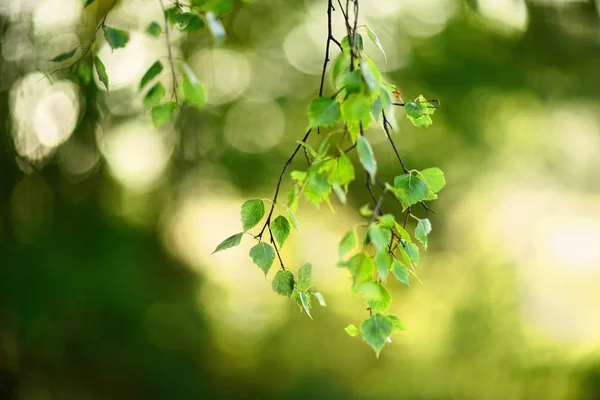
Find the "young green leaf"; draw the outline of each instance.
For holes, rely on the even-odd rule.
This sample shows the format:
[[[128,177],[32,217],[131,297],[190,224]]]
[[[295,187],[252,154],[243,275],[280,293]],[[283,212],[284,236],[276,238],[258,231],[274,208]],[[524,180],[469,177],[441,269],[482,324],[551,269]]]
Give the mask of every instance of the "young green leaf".
[[[349,123],[352,122],[358,127],[362,124],[363,129],[366,129],[369,125],[371,121],[371,103],[369,99],[365,94],[359,93],[352,93],[343,102],[341,108],[341,115],[343,120]],[[355,129],[349,124],[349,130],[356,132],[360,132],[360,129]]]
[[[366,218],[370,218],[372,215],[373,211],[370,207],[370,204],[365,204],[359,209],[359,213],[362,217]]]
[[[179,30],[186,32],[190,32],[191,33],[196,32],[201,29],[205,26],[204,22],[197,14],[186,12],[178,15],[176,21],[179,26]]]
[[[108,91],[109,88],[109,79],[104,65],[100,58],[96,57],[94,59],[94,65],[98,75],[99,79],[103,84]]]
[[[157,128],[161,126],[167,122],[172,118],[174,112],[177,107],[177,103],[170,101],[158,104],[153,107],[151,112],[152,116],[152,121],[155,127]]]
[[[406,329],[403,324],[399,318],[393,315],[387,315],[387,316],[390,320],[392,323],[392,333],[400,332],[401,331],[405,331]]]
[[[187,78],[183,80],[181,88],[182,90],[183,96],[186,102],[199,108],[205,107],[206,99],[206,94],[205,90],[204,85],[198,82],[194,84]]]
[[[123,30],[114,28],[108,26],[104,26],[104,35],[106,39],[110,46],[113,50],[125,47],[129,40],[129,33]]]
[[[68,51],[64,52],[53,58],[49,61],[56,62],[60,62],[70,58],[74,55],[77,50],[78,50],[79,46]]]
[[[334,62],[332,69],[332,77],[334,82],[338,79],[341,74],[347,69],[348,69],[350,57],[345,53],[343,52],[338,55],[338,56]]]
[[[354,337],[360,334],[360,332],[358,328],[355,325],[351,324],[345,328],[345,331],[352,337]]]
[[[77,71],[78,75],[84,84],[87,85],[91,82],[93,74],[93,72],[91,64],[87,62],[80,62],[78,66]]]
[[[339,257],[342,258],[344,257],[357,246],[357,237],[355,229],[353,229],[346,233],[339,245]]]
[[[283,245],[287,238],[290,232],[290,225],[287,219],[283,216],[278,216],[271,224],[271,230],[276,240],[279,245],[279,248],[283,247]]]
[[[412,243],[404,243],[403,249],[406,253],[411,261],[416,265],[419,261],[419,250],[416,244]]]
[[[166,93],[164,86],[159,82],[158,82],[148,91],[143,100],[143,104],[145,109],[150,109],[153,107],[163,99]]]
[[[288,215],[290,219],[290,220],[297,231],[300,232],[300,229],[299,224],[295,215],[292,210],[288,208]]]
[[[391,231],[389,228],[385,228],[377,224],[371,224],[368,230],[368,234],[369,238],[378,251],[384,250],[386,246],[390,244],[391,240]]]
[[[303,310],[303,307],[299,292],[295,289],[294,289],[291,295],[291,299],[296,303],[302,313]]]
[[[265,213],[265,209],[263,201],[259,199],[255,199],[246,201],[241,207],[241,219],[244,233],[245,232],[257,225],[263,217]]]
[[[378,37],[368,26],[364,25],[364,27],[367,32],[367,34],[370,39],[379,49],[383,55],[386,62],[387,64],[387,57],[385,52],[380,42]]]
[[[323,173],[318,172],[311,168],[304,190],[305,197],[318,208],[323,201],[329,202],[329,194],[331,190],[331,186],[326,177]]]
[[[255,264],[263,271],[266,276],[272,265],[275,258],[276,254],[272,246],[266,243],[262,242],[252,247],[249,254]]]
[[[309,294],[303,292],[299,292],[299,296],[301,301],[301,303],[308,316],[312,319],[312,317],[310,313],[311,305],[311,299]]]
[[[339,200],[342,205],[346,205],[347,199],[346,193],[344,189],[338,184],[336,183],[332,183],[332,188]]]
[[[226,38],[226,32],[221,22],[213,12],[210,11],[205,14],[208,23],[209,29],[211,32],[216,46],[222,43]]]
[[[323,296],[320,292],[313,292],[312,295],[314,295],[317,300],[322,307],[326,307],[327,305]]]
[[[375,258],[375,262],[378,276],[379,280],[383,281],[385,282],[393,262],[392,258],[385,249],[383,251],[378,251]]]
[[[404,210],[410,206],[426,199],[430,193],[426,183],[416,175],[409,174],[405,174],[395,177],[394,182],[395,194],[402,204]]]
[[[342,49],[344,52],[349,53],[350,51],[351,44],[349,36],[347,36],[342,39],[341,44]],[[357,34],[355,35],[356,39],[356,43],[354,47],[358,49],[360,53],[361,52],[362,52],[364,48],[363,39],[361,35]]]
[[[375,351],[378,357],[388,338],[388,336],[393,332],[393,323],[387,316],[380,314],[373,314],[372,316],[366,319],[361,323],[360,328],[363,338]]]
[[[162,29],[160,25],[155,21],[154,21],[150,23],[146,29],[146,33],[154,37],[159,37],[162,32]]]
[[[181,10],[178,7],[174,6],[173,7],[166,9],[164,13],[167,18],[168,21],[172,24],[176,24],[178,16],[181,14]]]
[[[328,126],[334,124],[340,120],[341,114],[339,105],[335,100],[325,97],[319,97],[312,101],[309,108],[309,112],[310,126],[314,128],[321,126]]]
[[[361,72],[360,70],[356,70],[352,71],[349,71],[341,75],[336,85],[336,89],[340,90],[345,89],[349,93],[353,93],[360,92],[362,87],[362,83]]]
[[[395,277],[401,282],[407,285],[408,286],[410,286],[409,277],[409,272],[408,268],[399,261],[395,259],[394,260],[392,266],[392,272]]]
[[[424,219],[419,219],[419,220],[415,229],[415,237],[422,243],[424,248],[427,249],[428,241],[428,235],[432,229],[430,221],[426,218]]]
[[[379,282],[369,282],[362,285],[361,289],[361,293],[366,304],[371,308],[372,312],[379,313],[384,312],[389,306],[391,302],[392,297],[388,290]]]
[[[381,74],[380,72],[374,63],[369,57],[360,62],[360,71],[370,93],[374,95],[374,96],[378,96],[380,90],[381,84]]]
[[[380,225],[386,228],[390,228],[394,227],[395,223],[395,219],[394,215],[390,214],[386,214],[379,216]]]
[[[242,233],[238,233],[229,237],[220,243],[213,252],[212,254],[224,250],[234,247],[238,246],[241,242],[242,237],[243,235],[243,231]]]
[[[360,162],[364,168],[369,174],[371,178],[371,181],[374,181],[377,171],[377,163],[371,146],[367,139],[361,134],[357,139],[357,150]]]
[[[297,289],[301,292],[308,290],[312,285],[312,265],[309,263],[305,263],[298,271],[298,276]]]
[[[350,158],[342,151],[340,151],[340,157],[338,158],[336,166],[331,176],[331,181],[340,185],[347,189],[349,183],[351,183],[355,178],[355,172],[354,167]]]
[[[294,288],[294,277],[292,272],[285,270],[279,270],[276,274],[272,282],[272,288],[275,293],[288,297],[292,295]]]
[[[164,68],[163,65],[160,61],[156,61],[146,72],[142,78],[140,82],[139,88],[141,89],[147,84],[160,74]]]
[[[430,191],[437,194],[446,184],[444,173],[438,168],[428,168],[421,171],[420,172],[421,177],[425,180]]]
[[[359,292],[363,284],[367,283],[372,281],[373,272],[375,271],[375,266],[373,260],[369,257],[363,253],[359,253],[350,259],[348,264],[352,277],[353,281],[352,288],[352,293],[355,294]]]

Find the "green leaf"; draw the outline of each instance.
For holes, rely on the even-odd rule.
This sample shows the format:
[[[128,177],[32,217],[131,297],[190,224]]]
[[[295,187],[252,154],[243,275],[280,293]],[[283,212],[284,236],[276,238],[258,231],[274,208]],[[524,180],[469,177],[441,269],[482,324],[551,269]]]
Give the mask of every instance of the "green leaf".
[[[156,61],[146,72],[142,78],[140,82],[140,86],[138,87],[141,89],[147,84],[160,74],[164,68],[162,63],[160,61]]]
[[[404,108],[406,115],[410,118],[416,119],[422,116],[427,115],[427,108],[426,104],[422,103],[414,102],[409,102],[405,104]]]
[[[177,23],[177,19],[181,12],[178,7],[174,6],[165,10],[165,17],[166,15],[168,21],[172,24],[176,24]]]
[[[386,62],[387,64],[387,57],[385,52],[380,42],[378,37],[368,26],[364,25],[364,27],[367,32],[367,34],[370,39],[379,49],[383,55]]]
[[[311,171],[308,176],[308,177],[304,191],[306,198],[318,208],[322,201],[329,201],[329,195],[331,188],[326,176],[323,174],[311,169]]]
[[[76,47],[70,50],[60,54],[57,56],[51,59],[50,61],[55,62],[60,62],[70,58],[74,55],[77,50],[78,50],[79,46]]]
[[[369,125],[371,121],[371,103],[366,95],[359,93],[355,93],[349,95],[343,102],[341,108],[341,115],[343,120],[347,122],[355,122],[357,125],[362,123],[363,129],[366,129]]]
[[[359,209],[359,213],[362,217],[369,218],[372,216],[373,211],[370,207],[370,204],[365,204]]]
[[[410,286],[409,277],[409,271],[407,267],[399,261],[395,259],[394,260],[392,266],[392,272],[395,277],[401,282],[407,285],[408,286]]]
[[[345,331],[352,337],[358,336],[360,332],[359,330],[355,325],[351,324],[345,328]]]
[[[386,214],[379,216],[380,225],[386,228],[390,228],[394,227],[395,223],[395,219],[394,215],[390,214]]]
[[[197,108],[201,108],[205,105],[206,101],[206,94],[204,86],[200,83],[193,84],[187,77],[182,83],[182,90],[183,96],[186,102],[197,107]]]
[[[150,109],[162,100],[166,93],[164,86],[159,82],[158,82],[148,91],[143,100],[144,108],[146,109]]]
[[[346,89],[347,93],[353,93],[360,92],[362,87],[362,83],[361,72],[360,70],[355,70],[353,71],[349,71],[343,74],[337,82],[336,89],[340,90],[342,89]]]
[[[159,37],[162,32],[162,28],[161,28],[160,24],[155,21],[154,21],[150,23],[146,29],[146,33],[154,37]]]
[[[347,36],[342,39],[341,43],[342,49],[344,52],[349,53],[350,51],[350,40],[349,36]],[[363,39],[361,35],[357,34],[356,35],[356,40],[357,42],[355,47],[361,52],[362,52],[364,48]]]
[[[423,245],[425,249],[427,249],[428,241],[428,235],[432,229],[430,221],[426,218],[427,219],[419,219],[415,231],[415,236]]]
[[[276,254],[272,246],[266,243],[262,242],[252,247],[249,254],[255,264],[263,271],[266,276],[272,265],[275,258]]]
[[[369,257],[363,253],[359,253],[350,259],[348,263],[349,269],[353,279],[352,290],[352,294],[359,292],[363,284],[367,283],[372,281],[373,272],[375,271],[375,266],[373,260]]]
[[[342,258],[344,257],[357,246],[357,235],[355,229],[350,230],[352,231],[348,231],[341,241],[339,245],[339,257]]]
[[[86,0],[85,5],[84,3],[84,8],[85,8],[92,4],[92,2],[93,4],[95,0]]]
[[[371,181],[374,181],[377,171],[377,163],[371,146],[367,139],[361,134],[357,139],[357,150],[360,162],[364,168],[369,174],[371,178]]]
[[[360,328],[363,338],[375,351],[378,357],[388,338],[388,336],[393,332],[393,323],[388,317],[381,314],[375,314],[361,322]]]
[[[290,217],[290,221],[291,219],[293,225],[298,232],[300,232],[299,224],[297,220],[295,215],[292,210],[288,208],[288,216]]]
[[[309,263],[305,263],[298,271],[298,276],[297,291],[303,292],[309,289],[312,285],[312,265]]]
[[[392,323],[392,333],[400,332],[401,331],[405,331],[406,329],[403,324],[399,318],[393,315],[387,315],[387,316],[390,320]]]
[[[327,305],[323,296],[320,292],[315,292],[311,293],[313,294],[319,303],[322,307],[326,307]]]
[[[385,228],[377,224],[371,224],[368,230],[368,234],[369,238],[378,251],[385,249],[386,246],[390,244],[391,240],[391,231],[389,228]]]
[[[104,65],[100,59],[101,58],[95,57],[94,60],[95,69],[96,69],[99,79],[104,85],[107,90],[108,90],[109,86],[109,79]]]
[[[221,22],[214,13],[209,11],[205,15],[208,23],[209,29],[211,32],[216,46],[222,43],[226,38],[226,32]]]
[[[349,62],[350,58],[349,57],[346,53],[342,52],[338,56],[334,62],[332,69],[332,77],[334,82],[338,79],[341,74],[349,67]]]
[[[291,299],[296,303],[302,313],[303,310],[303,307],[301,299],[299,293],[296,289],[294,289],[291,295]]]
[[[341,204],[346,205],[347,199],[346,193],[344,189],[338,184],[336,183],[332,183],[331,187],[338,198]]]
[[[376,97],[379,93],[381,85],[381,74],[377,67],[371,59],[368,58],[360,62],[360,71],[370,93],[371,93]]]
[[[213,252],[212,254],[224,250],[234,247],[238,246],[241,242],[242,236],[243,236],[243,232],[230,236],[219,244]]]
[[[241,208],[241,219],[244,233],[245,232],[257,225],[261,220],[265,213],[265,209],[263,201],[259,199],[255,199],[253,200],[249,200],[244,203]]]
[[[278,216],[271,224],[271,230],[280,248],[282,247],[288,236],[290,232],[290,225],[287,219],[283,216]]]
[[[204,21],[197,15],[192,13],[186,12],[178,15],[176,20],[180,30],[186,32],[191,32],[189,33],[197,32],[205,26]]]
[[[299,296],[301,301],[301,303],[308,316],[312,319],[312,317],[310,313],[311,305],[311,299],[309,294],[303,292],[299,292]]]
[[[172,118],[174,112],[177,107],[177,103],[170,101],[161,103],[154,106],[151,111],[153,124],[157,128],[161,126],[167,122]]]
[[[396,229],[398,233],[406,242],[410,243],[413,241],[412,240],[409,233],[405,230],[403,226],[396,222],[394,224]]]
[[[90,63],[86,62],[81,62],[78,66],[77,72],[83,83],[86,85],[90,83],[92,79],[93,73],[92,67]]]
[[[294,288],[294,277],[291,271],[284,270],[286,271],[280,270],[276,274],[272,282],[272,288],[275,293],[288,297],[292,295]]]
[[[361,293],[366,304],[370,307],[373,312],[380,313],[385,311],[389,306],[391,302],[392,297],[388,290],[379,282],[369,282],[362,285],[361,289]]]
[[[378,251],[375,258],[375,261],[378,277],[380,280],[385,282],[393,262],[393,259],[388,252],[384,250],[382,251]]]
[[[429,196],[429,189],[426,183],[416,175],[409,174],[406,174],[395,177],[394,181],[395,195],[401,202],[404,210],[412,205],[424,200]]]
[[[421,177],[425,180],[430,191],[437,194],[446,184],[444,173],[438,168],[428,168],[421,171],[420,172]]]
[[[129,33],[123,30],[114,28],[108,26],[104,26],[104,35],[106,39],[110,46],[113,50],[125,47],[129,40]]]
[[[319,97],[312,101],[309,108],[309,112],[310,126],[314,128],[321,126],[328,126],[334,124],[340,120],[341,114],[339,105],[335,100],[325,97]]]
[[[404,245],[402,248],[406,253],[410,259],[414,264],[418,264],[419,260],[419,250],[416,244],[412,243],[404,243],[405,247]]]
[[[337,161],[336,167],[332,173],[331,177],[331,181],[345,187],[347,189],[349,183],[351,183],[355,178],[355,172],[354,167],[350,158],[342,151],[340,151],[340,156]]]

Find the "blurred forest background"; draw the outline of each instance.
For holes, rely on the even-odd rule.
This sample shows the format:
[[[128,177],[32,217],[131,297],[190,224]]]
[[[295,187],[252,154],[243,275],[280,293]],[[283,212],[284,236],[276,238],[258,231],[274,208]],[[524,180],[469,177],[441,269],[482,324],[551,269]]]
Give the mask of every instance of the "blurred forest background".
[[[293,233],[283,253],[288,263],[312,262],[315,285],[325,295],[329,307],[315,309],[313,322],[290,301],[273,293],[269,282],[246,255],[251,243],[210,257],[217,243],[239,230],[239,207],[246,198],[271,198],[280,169],[307,126],[307,104],[317,93],[326,35],[326,0],[258,0],[249,4],[238,2],[223,20],[229,39],[216,49],[206,31],[172,36],[177,59],[185,59],[206,85],[210,102],[204,111],[185,107],[177,124],[154,129],[137,88],[140,77],[157,57],[166,57],[166,43],[143,33],[150,21],[163,21],[158,0],[120,0],[107,18],[110,24],[132,32],[128,47],[113,52],[102,42],[100,51],[113,85],[108,93],[96,78],[87,86],[63,71],[44,79],[58,65],[47,60],[78,45],[85,47],[111,1],[98,0],[84,11],[83,0],[0,0],[0,399],[424,399],[600,399],[600,41],[600,2],[587,0],[362,0],[360,20],[374,29],[387,52],[387,64],[371,42],[365,46],[389,81],[399,85],[406,100],[421,94],[442,100],[432,128],[414,129],[400,112],[396,141],[410,168],[441,167],[449,183],[433,206],[433,231],[419,271],[423,284],[394,288],[395,310],[408,328],[377,358],[367,345],[343,332],[346,324],[359,322],[366,314],[360,299],[351,297],[346,270],[336,269],[338,241],[359,217],[356,209],[370,200],[360,175],[350,190],[349,206],[318,212],[303,202],[298,214],[303,234]],[[390,182],[400,171],[380,129],[367,132],[380,162],[381,178]],[[344,29],[339,12],[333,29],[341,39]],[[400,212],[392,201],[383,207]],[[293,165],[305,168],[301,156]]]

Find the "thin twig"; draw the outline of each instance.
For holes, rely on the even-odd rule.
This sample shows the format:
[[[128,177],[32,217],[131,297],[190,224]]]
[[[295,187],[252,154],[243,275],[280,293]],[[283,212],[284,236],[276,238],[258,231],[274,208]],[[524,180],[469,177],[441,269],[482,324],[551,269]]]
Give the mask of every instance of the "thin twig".
[[[400,163],[402,167],[405,174],[409,174],[409,171],[405,165],[396,147],[388,127],[389,124],[391,126],[388,121],[384,110],[382,110],[383,122],[383,127],[385,131],[387,137]]]
[[[165,26],[165,38],[167,46],[169,62],[172,73],[173,87],[173,95],[175,98],[176,103],[179,103],[178,98],[177,92],[177,88],[178,84],[173,60],[170,38],[169,22],[164,5],[163,0],[159,0],[163,13],[164,20]],[[177,2],[175,2],[176,6],[180,7]]]
[[[274,239],[273,233],[272,233],[270,225],[268,227],[270,235],[270,240],[274,247],[276,253],[278,257],[281,267],[281,269],[285,271],[285,267],[278,248],[276,243]]]
[[[320,98],[323,94],[325,78],[327,67],[329,60],[329,56],[330,44],[332,40],[332,17],[331,15],[333,6],[332,5],[332,0],[328,0],[328,7],[327,11],[328,21],[328,32],[327,37],[325,54],[324,61],[321,78],[319,92]]]

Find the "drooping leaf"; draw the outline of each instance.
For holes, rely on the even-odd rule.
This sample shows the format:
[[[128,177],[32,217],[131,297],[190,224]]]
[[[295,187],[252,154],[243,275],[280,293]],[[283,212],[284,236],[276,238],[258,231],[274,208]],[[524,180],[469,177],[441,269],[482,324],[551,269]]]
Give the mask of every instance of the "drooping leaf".
[[[352,231],[347,232],[342,239],[339,245],[339,257],[342,258],[344,257],[357,246],[357,237],[355,229],[350,230]]]
[[[185,78],[182,83],[182,93],[184,98],[186,102],[199,108],[205,107],[206,99],[206,92],[204,87],[205,86],[198,82],[194,84],[187,78]]]
[[[407,267],[399,261],[395,259],[394,260],[392,266],[392,272],[395,277],[401,282],[407,285],[408,286],[410,286],[409,277],[409,271]]]
[[[178,7],[175,6],[168,8],[165,11],[165,17],[166,15],[168,21],[172,24],[176,24],[178,16],[181,14],[181,10]]]
[[[394,181],[395,195],[401,202],[404,210],[412,205],[424,200],[428,198],[429,190],[426,183],[416,175],[409,174],[406,174],[395,177]]]
[[[304,193],[307,199],[312,203],[318,208],[323,201],[329,202],[329,194],[331,190],[331,186],[327,179],[326,175],[316,170],[311,168],[306,184],[304,188]]]
[[[380,222],[381,227],[390,228],[394,227],[395,223],[395,219],[394,215],[390,214],[385,214],[378,217]]]
[[[348,263],[349,269],[352,276],[353,281],[352,288],[352,293],[355,294],[359,292],[363,284],[367,283],[372,281],[373,272],[375,271],[375,266],[373,260],[369,257],[363,253],[359,253],[351,258]]]
[[[369,238],[378,251],[384,250],[386,246],[390,244],[391,240],[391,232],[389,228],[385,228],[380,225],[376,224],[371,224],[368,230],[368,234]]]
[[[396,222],[395,221],[394,225],[398,234],[407,242],[411,244],[412,240],[409,233],[405,230],[403,226]]]
[[[341,115],[343,120],[349,123],[352,122],[359,126],[362,124],[363,129],[366,129],[369,125],[371,121],[371,103],[367,96],[361,93],[352,93],[343,102],[341,108]],[[349,125],[349,131],[356,133],[360,133],[360,129],[356,130]]]
[[[259,199],[253,199],[245,202],[241,207],[241,219],[244,232],[245,232],[257,225],[263,217],[265,213],[265,209],[263,201]]]
[[[128,42],[130,37],[128,32],[120,29],[109,27],[111,26],[104,26],[104,35],[106,39],[110,46],[113,50],[125,47]]]
[[[406,253],[411,261],[416,265],[419,261],[419,250],[416,244],[412,243],[404,243],[403,249]]]
[[[64,52],[53,58],[49,61],[57,62],[60,62],[70,58],[74,55],[79,48],[79,46],[76,47],[68,51]]]
[[[360,328],[363,338],[375,351],[378,357],[387,340],[388,336],[393,332],[393,323],[387,316],[380,314],[373,314],[372,316],[366,319],[361,323]]]
[[[213,252],[212,254],[224,250],[237,246],[241,243],[242,235],[243,237],[243,232],[230,236],[219,244]]]
[[[312,319],[312,316],[310,312],[311,306],[311,299],[309,294],[303,292],[299,292],[299,296],[303,307],[309,317]]]
[[[370,39],[379,49],[383,55],[386,62],[387,62],[387,57],[378,37],[372,29],[365,25],[366,26],[364,26],[367,32],[367,34]]]
[[[380,90],[381,84],[381,74],[380,72],[374,63],[370,58],[366,58],[360,62],[360,71],[370,93],[374,96],[378,96]]]
[[[339,105],[335,100],[325,97],[319,97],[312,101],[309,108],[309,112],[310,126],[314,128],[321,126],[328,126],[340,121],[341,113]]]
[[[359,213],[362,217],[366,218],[370,218],[372,215],[373,211],[370,207],[370,204],[365,204],[359,209]]]
[[[320,292],[315,292],[311,293],[313,294],[319,303],[322,307],[326,307],[327,305],[323,296]]]
[[[78,75],[84,84],[87,85],[91,82],[93,74],[93,70],[91,64],[87,62],[80,62],[78,66],[77,71]]]
[[[347,36],[342,39],[341,43],[342,49],[344,52],[348,53],[350,52],[351,42],[349,36]],[[361,35],[356,33],[355,38],[356,36],[356,42],[354,47],[358,49],[361,53],[363,51],[364,47],[363,39]]]
[[[226,32],[221,22],[214,13],[209,11],[205,15],[208,23],[209,29],[211,32],[216,46],[220,45],[226,38]]]
[[[288,208],[288,215],[290,219],[290,220],[297,231],[300,232],[300,229],[299,224],[295,215],[292,210]]]
[[[355,325],[351,324],[345,328],[345,331],[352,337],[354,337],[360,334],[360,332],[358,328]]]
[[[444,173],[438,168],[428,168],[421,171],[420,172],[421,177],[425,180],[430,191],[436,194],[444,187],[446,183]]]
[[[153,107],[163,99],[166,93],[164,86],[159,82],[158,82],[148,91],[143,100],[144,108],[146,109],[150,109]]]
[[[389,306],[391,302],[392,297],[388,290],[379,282],[369,282],[362,285],[361,289],[361,293],[366,304],[371,308],[372,312],[379,313],[384,312]]]
[[[425,249],[427,249],[428,241],[428,235],[432,229],[430,221],[426,218],[424,219],[419,219],[419,220],[415,229],[415,236],[423,245]]]
[[[139,88],[141,89],[147,84],[160,74],[164,68],[163,65],[160,61],[156,61],[146,72],[142,78],[140,82]]]
[[[340,151],[340,156],[337,161],[336,167],[331,176],[331,180],[339,185],[343,186],[347,189],[348,184],[352,182],[355,178],[355,172],[354,167],[350,158],[342,151]]]
[[[271,230],[276,240],[279,245],[279,248],[281,248],[286,240],[290,232],[290,225],[287,219],[283,216],[278,216],[271,224]]]
[[[362,87],[362,79],[360,70],[356,70],[352,71],[348,71],[341,75],[336,85],[337,90],[345,89],[349,93],[353,93],[360,92]]]
[[[294,288],[294,277],[291,271],[284,270],[286,271],[280,270],[276,274],[272,282],[272,288],[275,293],[288,297],[292,295]]]
[[[172,118],[173,114],[177,107],[177,103],[170,101],[161,103],[154,106],[151,111],[153,124],[157,128],[161,126],[167,122]]]
[[[406,329],[401,321],[397,316],[391,315],[387,315],[388,319],[389,318],[392,323],[392,333],[400,332],[401,331],[405,331]]]
[[[308,290],[312,285],[312,265],[309,263],[305,263],[298,271],[298,276],[297,289],[301,292]]]
[[[291,295],[291,299],[296,303],[302,313],[303,310],[303,307],[301,299],[299,293],[296,289],[294,289]]]
[[[369,174],[373,182],[377,172],[377,163],[371,146],[367,139],[361,134],[357,139],[357,150],[360,162],[365,169]]]
[[[150,23],[146,29],[146,33],[154,37],[159,37],[162,32],[162,29],[159,23],[155,21],[154,21]]]
[[[94,59],[95,70],[96,69],[99,79],[103,84],[108,91],[109,88],[109,79],[104,65],[100,58],[96,57]]]
[[[348,69],[350,57],[346,54],[347,53],[341,52],[335,60],[332,69],[332,76],[334,83],[346,69]]]
[[[375,258],[375,262],[378,276],[379,280],[386,282],[388,274],[392,265],[393,261],[392,257],[389,255],[387,251],[383,250],[384,251],[378,251]]]
[[[266,276],[271,267],[276,256],[275,250],[267,243],[262,242],[252,247],[249,254],[255,264],[263,271]]]

